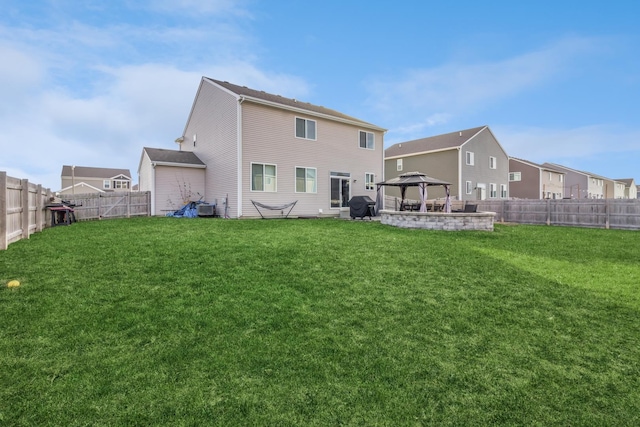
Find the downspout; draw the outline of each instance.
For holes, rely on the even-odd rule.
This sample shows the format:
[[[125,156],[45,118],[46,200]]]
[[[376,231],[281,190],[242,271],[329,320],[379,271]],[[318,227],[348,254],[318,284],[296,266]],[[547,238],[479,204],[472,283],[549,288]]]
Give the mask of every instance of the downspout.
[[[243,96],[240,96],[238,101],[237,110],[237,174],[238,172],[237,181],[237,216],[238,218],[242,217],[242,203],[243,199],[242,188],[242,174],[243,170],[242,165],[242,106],[241,106],[245,99]]]
[[[458,200],[463,200],[462,197],[462,170],[461,151],[461,147],[457,147],[458,153],[458,180],[457,178],[458,184],[458,192],[457,196]],[[466,184],[465,187],[466,189]]]
[[[155,216],[155,211],[156,207],[155,203],[156,193],[156,182],[155,171],[156,163],[152,161],[151,166],[152,166],[151,175],[151,216]]]

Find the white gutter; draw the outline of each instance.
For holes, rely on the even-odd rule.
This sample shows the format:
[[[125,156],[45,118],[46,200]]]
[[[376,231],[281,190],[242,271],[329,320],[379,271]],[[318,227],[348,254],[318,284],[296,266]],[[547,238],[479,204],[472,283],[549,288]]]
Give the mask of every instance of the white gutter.
[[[462,153],[461,147],[458,147],[458,196],[458,200],[462,200],[462,157],[461,153]],[[466,192],[466,182],[465,184],[465,194]]]
[[[238,172],[237,181],[237,217],[239,218],[243,215],[242,208],[243,195],[242,190],[242,122],[242,103],[247,99],[243,96],[240,96],[238,100],[237,109],[237,157],[238,161],[237,166],[237,174]],[[227,201],[228,204],[228,198]]]

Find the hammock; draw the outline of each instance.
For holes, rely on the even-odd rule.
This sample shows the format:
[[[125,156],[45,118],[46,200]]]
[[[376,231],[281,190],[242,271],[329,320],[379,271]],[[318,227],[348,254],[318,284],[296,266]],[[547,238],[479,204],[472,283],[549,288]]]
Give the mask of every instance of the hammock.
[[[289,214],[297,202],[297,200],[293,202],[287,204],[279,205],[272,206],[263,204],[257,201],[251,200],[252,203],[262,218],[265,219],[265,217],[260,210],[260,208],[268,210],[279,210],[284,217],[287,218]],[[285,215],[285,210],[289,209],[288,210]]]

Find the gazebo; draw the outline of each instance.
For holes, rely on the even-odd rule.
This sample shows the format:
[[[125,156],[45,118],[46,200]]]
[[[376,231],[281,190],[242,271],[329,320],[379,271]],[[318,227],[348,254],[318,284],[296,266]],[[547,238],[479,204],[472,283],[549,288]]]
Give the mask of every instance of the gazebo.
[[[409,172],[377,184],[377,189],[376,212],[382,205],[382,201],[381,190],[382,186],[394,186],[400,188],[401,196],[401,210],[404,205],[405,196],[407,187],[413,186],[419,188],[420,202],[420,212],[427,212],[426,199],[427,201],[427,186],[444,186],[446,194],[445,204],[443,210],[446,213],[451,213],[450,188],[451,183],[435,178],[426,175],[420,172]]]

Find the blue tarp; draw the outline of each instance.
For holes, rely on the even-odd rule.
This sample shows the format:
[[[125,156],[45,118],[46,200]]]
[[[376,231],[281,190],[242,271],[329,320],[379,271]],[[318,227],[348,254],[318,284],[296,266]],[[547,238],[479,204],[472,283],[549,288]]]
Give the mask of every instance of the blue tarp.
[[[170,212],[165,215],[168,217],[176,217],[180,218],[184,217],[189,218],[194,218],[198,217],[198,212],[197,205],[203,203],[199,201],[197,202],[190,202],[186,204],[181,208],[173,212]]]

